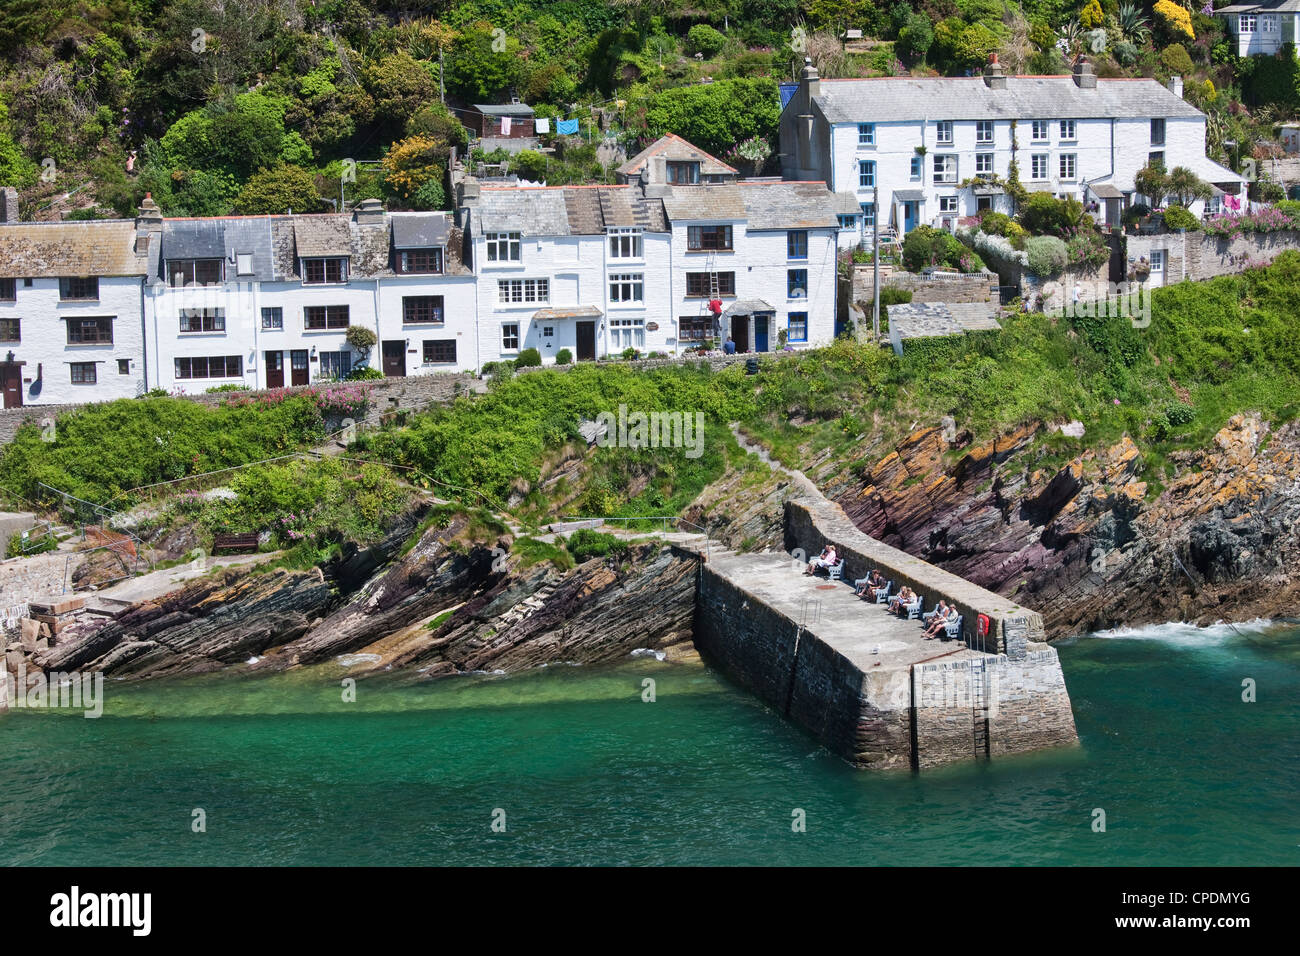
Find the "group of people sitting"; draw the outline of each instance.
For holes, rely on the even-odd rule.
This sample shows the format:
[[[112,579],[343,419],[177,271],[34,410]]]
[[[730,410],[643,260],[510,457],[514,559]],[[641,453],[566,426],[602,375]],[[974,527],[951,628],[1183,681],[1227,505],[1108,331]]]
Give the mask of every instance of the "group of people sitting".
[[[936,638],[943,634],[950,625],[956,624],[961,615],[955,604],[940,600],[933,611],[921,614],[922,620],[926,627],[924,636],[927,640]],[[878,593],[887,587],[888,583],[878,569],[872,569],[866,577],[855,582],[856,593],[862,598],[875,601]],[[917,594],[909,586],[904,585],[897,594],[890,597],[888,603],[888,611],[903,617],[908,617],[911,609],[918,600]]]
[[[949,626],[955,625],[962,615],[956,606],[940,599],[934,610],[920,615],[925,627],[924,639],[928,640],[941,636]],[[878,569],[872,569],[866,577],[854,582],[856,594],[866,600],[876,601],[878,593],[886,589],[890,584]],[[916,607],[919,599],[915,591],[905,584],[897,594],[891,595],[888,600],[888,611],[906,619]],[[808,561],[804,575],[814,575],[818,570],[829,570],[839,564],[842,560],[834,543],[828,543],[819,555]]]

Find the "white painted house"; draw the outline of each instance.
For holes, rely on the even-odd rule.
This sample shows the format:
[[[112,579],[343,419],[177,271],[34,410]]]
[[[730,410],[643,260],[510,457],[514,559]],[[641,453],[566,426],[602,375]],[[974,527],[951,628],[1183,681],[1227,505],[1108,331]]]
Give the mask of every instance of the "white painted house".
[[[828,344],[835,334],[839,222],[834,197],[821,182],[742,182],[732,185],[675,187],[662,199],[672,228],[672,301],[682,347],[717,335],[734,340],[738,352],[776,352],[784,343],[795,349]],[[715,318],[710,302],[720,303],[720,314]]]
[[[521,349],[536,348],[547,365],[567,348],[573,360],[590,360],[633,348],[642,352],[667,351],[676,343],[668,309],[670,236],[661,201],[647,198],[635,186],[483,187],[469,181],[461,186],[462,223],[467,231],[478,284],[479,353],[483,363],[517,357]]]
[[[161,251],[144,306],[150,353],[158,358],[149,386],[192,393],[227,383],[270,388],[343,378],[358,364],[368,364],[391,376],[472,369],[478,366],[475,337],[474,278],[460,260],[460,233],[445,213],[387,213],[372,199],[349,215],[230,217],[203,219],[168,219],[159,226]],[[374,331],[378,342],[369,355],[346,343],[347,328],[354,325]]]
[[[1223,18],[1235,52],[1240,56],[1276,54],[1284,43],[1296,44],[1300,33],[1300,0],[1272,0],[1261,3],[1234,3],[1215,10],[1214,15]]]
[[[875,79],[821,80],[809,62],[779,121],[782,169],[787,180],[824,180],[832,191],[855,192],[866,236],[878,224],[904,233],[922,223],[950,228],[984,208],[1013,212],[1006,188],[1013,162],[1025,188],[1094,203],[1099,220],[1117,225],[1126,203],[1135,200],[1134,174],[1156,159],[1167,167],[1186,166],[1221,192],[1237,192],[1244,179],[1205,156],[1205,116],[1173,91],[1150,79],[1098,79],[1082,57],[1071,76],[1005,76],[994,58],[982,77],[942,78],[887,77]]]
[[[99,221],[48,223],[20,223],[16,221],[17,194],[10,187],[0,199],[0,327],[0,377],[5,407],[69,403],[136,396],[144,391],[147,372],[141,308],[143,281],[157,252],[148,232],[139,231],[133,221]]]

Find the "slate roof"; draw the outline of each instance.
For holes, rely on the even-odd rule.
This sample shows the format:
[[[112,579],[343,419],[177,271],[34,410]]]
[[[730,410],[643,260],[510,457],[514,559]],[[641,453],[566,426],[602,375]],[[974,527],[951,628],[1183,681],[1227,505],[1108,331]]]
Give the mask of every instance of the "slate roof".
[[[301,279],[300,258],[305,255],[341,255],[349,257],[349,275],[356,279],[384,278],[398,275],[393,268],[393,232],[411,228],[397,225],[409,214],[392,213],[383,224],[359,225],[348,215],[247,217],[215,221],[231,224],[260,224],[267,234],[269,266],[265,268],[255,254],[256,275],[252,277],[235,277],[231,269],[226,270],[229,278],[255,278],[262,281],[296,281]],[[442,218],[445,231],[442,241],[416,244],[405,248],[444,245],[444,275],[470,275],[461,255],[463,232],[449,223],[447,214],[437,213],[410,214],[412,218]],[[409,242],[412,235],[436,238],[439,227],[426,221],[405,234]],[[303,253],[301,243],[306,236],[310,249],[327,248],[328,252]],[[164,228],[165,236],[168,228],[176,220],[166,220]],[[165,250],[165,258],[181,258]]]
[[[275,271],[272,216],[190,219],[164,219],[161,237],[159,262],[152,274],[166,280],[166,261],[178,259],[206,259],[219,258],[227,260],[226,274],[229,279],[269,281],[277,278]],[[250,252],[253,257],[253,274],[237,276],[231,256]]]
[[[769,229],[838,228],[838,202],[823,182],[781,182],[747,185],[742,181],[738,186],[744,198],[748,231]]]
[[[747,183],[743,182],[735,184],[697,185],[673,189],[663,200],[670,221],[744,221],[748,230],[775,230],[813,228],[838,228],[838,201],[822,182],[781,182]]]
[[[392,231],[392,243],[395,249],[403,249],[445,245],[450,229],[450,217],[444,213],[393,213],[390,218]]]
[[[678,136],[668,133],[634,156],[617,169],[616,173],[630,178],[639,174],[653,156],[662,155],[669,161],[700,161],[700,176],[713,175],[737,174],[737,170]]]
[[[1215,16],[1233,13],[1250,13],[1254,12],[1279,13],[1287,13],[1300,12],[1300,0],[1270,0],[1272,2],[1231,4],[1214,10]]]
[[[670,229],[661,202],[656,199],[644,199],[632,186],[601,186],[597,187],[541,187],[505,188],[483,187],[476,211],[480,233],[517,231],[526,236],[558,236],[603,235],[609,227],[639,226],[649,232],[666,232]]]
[[[135,222],[131,220],[104,220],[100,221],[0,224],[0,278],[18,278],[96,276],[145,276],[150,268],[149,243],[137,251]]]
[[[1096,89],[1079,89],[1071,76],[1007,76],[1005,89],[989,89],[982,77],[934,78],[892,77],[845,80],[821,80],[821,93],[813,102],[830,124],[845,123],[938,120],[1096,118],[1199,117],[1202,113],[1154,79],[1097,79]]]
[[[534,116],[534,111],[532,107],[521,103],[499,104],[494,105],[474,104],[474,108],[484,115],[503,116]]]
[[[729,317],[743,315],[750,315],[775,312],[775,308],[761,299],[743,299],[735,302],[722,313],[723,317]]]
[[[349,226],[352,217],[342,214],[323,214],[325,215],[293,216],[293,229],[296,249],[298,257],[343,256],[351,255]]]

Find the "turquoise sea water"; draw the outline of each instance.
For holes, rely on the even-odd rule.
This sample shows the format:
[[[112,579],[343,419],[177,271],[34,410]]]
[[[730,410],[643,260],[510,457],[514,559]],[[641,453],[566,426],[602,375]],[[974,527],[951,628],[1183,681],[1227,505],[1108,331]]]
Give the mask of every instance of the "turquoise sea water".
[[[342,702],[340,667],[261,679],[224,675],[168,683],[108,683],[105,715],[94,721],[66,712],[13,711],[0,717],[0,863],[81,865],[516,864],[869,864],[1294,865],[1300,862],[1300,629],[1290,626],[1196,629],[1169,625],[1132,633],[1084,637],[1059,646],[1081,738],[1079,747],[912,775],[857,772],[818,747],[810,738],[705,668],[638,658],[614,668],[553,667],[516,677],[470,676],[414,686],[385,678],[362,680],[354,703]],[[1241,702],[1244,678],[1255,680],[1257,703]],[[191,832],[193,809],[206,813],[206,833]],[[654,703],[641,701],[643,678],[656,681]],[[1106,811],[1106,832],[1093,832],[1094,807]],[[796,808],[806,814],[806,833],[791,832]],[[505,810],[505,833],[491,830],[496,809]]]

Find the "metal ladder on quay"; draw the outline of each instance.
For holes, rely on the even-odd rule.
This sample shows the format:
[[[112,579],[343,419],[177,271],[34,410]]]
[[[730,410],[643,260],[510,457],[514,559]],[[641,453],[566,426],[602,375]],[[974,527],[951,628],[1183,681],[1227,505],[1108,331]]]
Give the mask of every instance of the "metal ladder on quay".
[[[987,659],[971,660],[970,671],[970,681],[973,735],[973,752],[975,760],[989,759],[989,716],[987,696]]]

